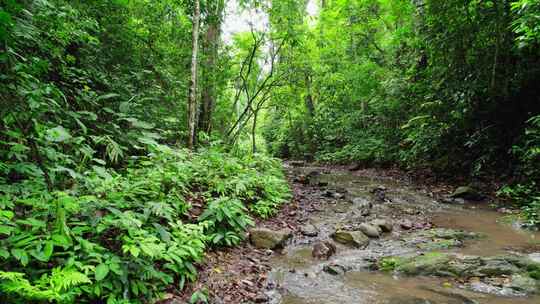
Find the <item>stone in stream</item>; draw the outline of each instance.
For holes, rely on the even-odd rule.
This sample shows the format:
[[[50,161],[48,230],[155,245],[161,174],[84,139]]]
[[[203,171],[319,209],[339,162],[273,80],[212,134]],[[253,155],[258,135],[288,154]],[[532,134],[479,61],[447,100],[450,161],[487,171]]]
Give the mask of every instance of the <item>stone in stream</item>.
[[[521,274],[515,274],[511,276],[511,282],[508,286],[509,288],[529,294],[539,293],[540,291],[540,283],[538,282],[534,279],[528,276]]]
[[[404,230],[409,230],[413,228],[414,226],[414,224],[409,220],[404,220],[400,223],[400,227]]]
[[[378,227],[383,231],[381,232],[392,232],[393,228],[392,222],[390,220],[382,219],[376,219],[372,221],[371,224]]]
[[[461,198],[469,200],[478,201],[482,200],[486,197],[471,187],[467,186],[461,186],[456,189],[450,196],[452,198]]]
[[[475,271],[478,276],[493,276],[510,275],[516,273],[521,270],[510,261],[504,257],[500,257],[491,257],[482,259],[482,266],[478,267]]]
[[[337,230],[331,235],[334,240],[335,241],[342,244],[358,248],[362,248],[366,247],[369,243],[369,238],[365,234],[360,231],[351,231]]]
[[[317,227],[312,224],[307,224],[303,226],[300,229],[301,234],[308,237],[315,237],[318,235],[319,231]]]
[[[363,223],[358,226],[358,228],[359,230],[368,237],[373,238],[377,238],[381,236],[382,230],[377,226],[366,223]]]
[[[357,198],[352,199],[352,201],[354,208],[359,211],[358,212],[361,216],[365,216],[369,215],[373,206],[371,202],[370,201],[366,199],[361,197],[357,197]]]
[[[323,267],[323,271],[332,275],[343,275],[346,271],[346,270],[343,266],[336,264],[328,264]]]
[[[312,255],[314,258],[321,259],[329,259],[336,251],[336,246],[332,243],[328,241],[322,241],[324,242],[319,242],[314,244],[312,251]]]
[[[249,230],[250,237],[250,241],[256,248],[265,249],[273,249],[282,248],[285,244],[288,239],[293,235],[290,229],[275,230],[271,230],[267,228],[254,228]]]

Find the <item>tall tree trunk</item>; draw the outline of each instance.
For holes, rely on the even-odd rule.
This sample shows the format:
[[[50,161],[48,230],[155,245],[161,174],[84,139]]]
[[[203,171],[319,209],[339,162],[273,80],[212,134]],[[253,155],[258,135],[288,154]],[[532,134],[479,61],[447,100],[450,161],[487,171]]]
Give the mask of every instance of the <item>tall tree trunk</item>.
[[[207,133],[211,132],[212,127],[211,123],[212,119],[212,115],[216,97],[216,77],[218,72],[217,69],[217,59],[219,44],[220,34],[221,16],[223,8],[222,1],[218,1],[215,11],[209,24],[206,32],[204,45],[205,61],[204,67],[205,71],[204,83],[202,91],[202,99],[199,124],[199,129]]]
[[[188,118],[188,141],[187,145],[189,149],[193,149],[196,140],[195,138],[196,124],[197,112],[196,114],[197,106],[197,67],[198,45],[199,29],[200,9],[200,5],[199,0],[194,0],[193,26],[192,27],[192,47],[191,70],[191,82],[188,99],[188,112],[187,110]]]

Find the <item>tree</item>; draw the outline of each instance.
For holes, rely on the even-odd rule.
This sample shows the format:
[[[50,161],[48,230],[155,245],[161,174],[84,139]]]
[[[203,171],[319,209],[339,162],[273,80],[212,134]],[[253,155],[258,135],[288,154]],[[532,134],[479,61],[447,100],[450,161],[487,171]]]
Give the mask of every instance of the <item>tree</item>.
[[[191,68],[191,79],[188,100],[187,123],[188,121],[188,140],[187,145],[189,149],[193,149],[196,142],[196,138],[197,102],[197,87],[198,47],[199,29],[200,9],[200,5],[199,0],[194,0],[194,10],[192,20],[193,23],[192,28],[192,45]]]

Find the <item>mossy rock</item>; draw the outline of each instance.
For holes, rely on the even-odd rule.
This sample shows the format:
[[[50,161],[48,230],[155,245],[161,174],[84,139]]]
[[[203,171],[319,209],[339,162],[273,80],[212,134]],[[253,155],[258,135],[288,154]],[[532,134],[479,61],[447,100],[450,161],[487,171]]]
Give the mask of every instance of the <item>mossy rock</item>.
[[[453,248],[462,246],[464,244],[460,241],[455,239],[434,239],[434,240],[424,243],[420,243],[416,245],[419,249],[425,250],[428,251],[441,250]]]
[[[335,241],[342,244],[357,248],[362,248],[366,247],[369,243],[369,238],[360,231],[350,231],[338,230],[331,235],[334,240]]]
[[[436,252],[429,252],[424,254],[408,259],[400,263],[395,268],[396,271],[401,272],[408,275],[440,275],[445,276],[450,275],[447,265],[451,259],[449,255],[444,253]]]
[[[450,240],[448,239],[460,240],[477,239],[482,237],[482,235],[478,233],[470,232],[462,230],[442,228],[435,228],[425,231],[424,233],[432,237],[440,239],[445,239]]]

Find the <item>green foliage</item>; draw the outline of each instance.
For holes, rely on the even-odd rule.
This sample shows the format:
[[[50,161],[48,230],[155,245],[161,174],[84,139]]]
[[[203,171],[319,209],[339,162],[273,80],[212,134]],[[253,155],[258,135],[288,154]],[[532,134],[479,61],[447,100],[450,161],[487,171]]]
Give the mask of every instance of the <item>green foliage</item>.
[[[196,263],[201,261],[208,246],[237,244],[253,221],[248,211],[260,201],[274,201],[273,209],[289,197],[278,162],[261,155],[244,158],[238,158],[213,149],[195,154],[158,145],[148,156],[140,156],[122,173],[100,167],[89,168],[77,175],[72,188],[48,194],[45,183],[39,180],[26,180],[1,186],[0,223],[0,265],[4,271],[0,273],[0,300],[23,303],[30,300],[49,300],[70,303],[75,300],[103,299],[111,303],[136,303],[158,298],[167,286],[183,287],[186,282],[196,280]],[[195,210],[203,205],[204,211],[197,217]]]
[[[504,186],[498,193],[498,195],[511,199],[522,207],[528,225],[533,226],[540,226],[540,195],[538,185],[540,182],[540,116],[534,116],[528,122],[528,127],[525,132],[523,144],[514,146],[513,152],[520,161],[519,174],[519,180],[513,184]]]

